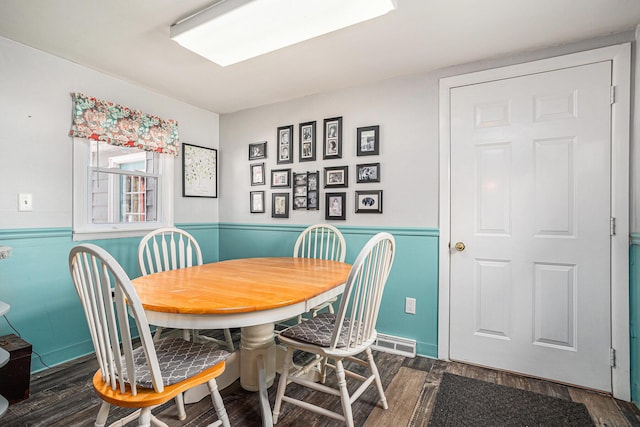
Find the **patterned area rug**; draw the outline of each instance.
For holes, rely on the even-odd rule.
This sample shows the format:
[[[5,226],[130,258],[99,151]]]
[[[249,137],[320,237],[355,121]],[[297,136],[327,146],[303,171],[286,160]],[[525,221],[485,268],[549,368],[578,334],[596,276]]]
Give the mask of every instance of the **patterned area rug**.
[[[436,402],[429,423],[429,427],[460,426],[530,426],[573,426],[580,427],[595,426],[584,404],[500,385],[451,374],[444,372],[436,397]]]

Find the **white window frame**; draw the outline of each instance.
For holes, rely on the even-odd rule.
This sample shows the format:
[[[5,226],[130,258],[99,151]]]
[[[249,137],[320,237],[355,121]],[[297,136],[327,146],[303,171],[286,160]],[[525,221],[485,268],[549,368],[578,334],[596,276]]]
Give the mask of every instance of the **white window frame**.
[[[174,156],[166,154],[159,154],[159,166],[157,211],[157,220],[133,223],[120,223],[92,224],[90,214],[91,188],[90,141],[82,138],[73,138],[73,241],[133,237],[139,237],[157,228],[173,226],[174,183]]]

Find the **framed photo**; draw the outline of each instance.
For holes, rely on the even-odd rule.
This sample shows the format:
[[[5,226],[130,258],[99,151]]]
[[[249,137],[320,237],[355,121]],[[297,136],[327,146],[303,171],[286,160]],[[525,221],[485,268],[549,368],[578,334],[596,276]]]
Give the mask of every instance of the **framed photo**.
[[[315,190],[313,191],[309,190],[307,194],[307,209],[310,210],[319,210],[318,191]]]
[[[369,164],[360,164],[356,165],[356,182],[361,183],[380,182],[380,163],[371,163]]]
[[[316,161],[316,121],[311,122],[301,123],[299,126],[299,162],[308,161]]]
[[[328,167],[324,168],[324,188],[344,188],[348,187],[348,166],[341,166],[339,167]]]
[[[258,142],[249,144],[249,153],[248,160],[252,160],[265,159],[267,158],[267,140],[262,142]]]
[[[357,156],[379,155],[379,126],[374,126],[357,128]]]
[[[342,157],[342,117],[335,117],[335,118],[324,119],[324,131],[323,154],[323,159],[340,158]]]
[[[293,163],[293,124],[288,126],[278,127],[277,130],[277,163],[280,164]]]
[[[272,193],[272,218],[289,218],[289,193]]]
[[[383,193],[382,190],[378,190],[374,191],[356,191],[355,193],[356,213],[382,213],[382,197]]]
[[[294,196],[304,196],[306,197],[308,189],[307,180],[307,173],[294,173]]]
[[[341,192],[339,193],[325,193],[326,205],[325,220],[346,220],[346,192]]]
[[[182,161],[183,173],[182,188],[184,197],[202,197],[217,198],[217,150],[210,148],[182,143]]]
[[[250,164],[250,170],[251,184],[252,186],[261,185],[265,185],[265,163]]]
[[[265,205],[264,201],[265,193],[264,191],[250,191],[250,213],[265,213]]]
[[[319,171],[313,172],[307,172],[307,210],[319,210],[319,198],[318,187]]]
[[[291,188],[291,169],[281,169],[277,170],[271,170],[271,188]]]

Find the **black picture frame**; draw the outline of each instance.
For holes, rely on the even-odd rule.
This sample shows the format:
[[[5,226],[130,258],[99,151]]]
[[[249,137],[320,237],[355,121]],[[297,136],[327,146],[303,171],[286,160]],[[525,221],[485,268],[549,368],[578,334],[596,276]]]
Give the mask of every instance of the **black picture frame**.
[[[265,191],[250,191],[250,213],[265,213]]]
[[[289,193],[272,193],[272,218],[289,218]]]
[[[252,160],[265,159],[267,158],[267,141],[261,141],[263,142],[251,143],[249,145],[249,151],[248,160]]]
[[[355,213],[372,213],[383,214],[383,190],[374,190],[372,191],[355,191]]]
[[[194,197],[217,198],[218,194],[218,182],[217,175],[218,171],[217,156],[217,149],[182,143],[182,197]]]
[[[261,163],[250,164],[250,178],[251,186],[265,185],[266,181],[265,174],[265,162]]]
[[[342,117],[336,117],[332,118],[324,119],[323,158],[324,159],[342,158]]]
[[[312,121],[299,124],[299,162],[312,161],[316,161],[316,121]]]
[[[339,166],[337,167],[324,167],[324,188],[348,188],[348,166]]]
[[[298,210],[307,209],[308,180],[308,175],[305,171],[305,173],[293,173],[293,202],[292,206],[294,210]]]
[[[314,172],[307,172],[307,210],[319,210],[319,170]]]
[[[367,164],[356,164],[356,183],[380,183],[380,163],[369,163]]]
[[[293,145],[293,125],[289,125],[287,126],[282,126],[277,128],[277,164],[284,164],[293,163],[294,156]]]
[[[291,169],[276,169],[271,171],[271,188],[291,188]]]
[[[357,128],[357,156],[379,155],[379,125],[374,126],[363,127]]]
[[[333,192],[331,193],[325,193],[325,220],[346,220],[346,192],[339,192],[335,193]]]

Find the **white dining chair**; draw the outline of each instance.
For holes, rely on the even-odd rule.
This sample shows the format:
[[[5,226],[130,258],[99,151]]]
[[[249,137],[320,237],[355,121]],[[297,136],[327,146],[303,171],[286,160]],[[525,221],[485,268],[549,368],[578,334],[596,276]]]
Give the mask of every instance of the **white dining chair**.
[[[144,236],[138,247],[138,261],[142,275],[188,267],[195,265],[201,265],[203,261],[201,249],[196,239],[186,231],[172,227],[167,227],[154,230]],[[226,346],[231,353],[235,350],[230,329],[223,329],[225,341],[204,335],[196,330],[192,331],[194,341],[209,341]],[[155,336],[156,340],[161,336],[162,328],[157,326]],[[188,330],[184,330],[183,335],[186,340],[190,339]]]
[[[345,240],[342,234],[335,226],[328,224],[316,224],[308,227],[300,233],[295,243],[293,255],[295,257],[324,259],[344,262],[346,254],[346,245]],[[333,303],[338,299],[335,297],[310,309],[311,316],[315,317],[320,310],[327,308],[330,313],[334,313]],[[298,324],[302,319],[302,314],[298,318]]]
[[[350,427],[354,426],[351,404],[374,382],[378,392],[380,405],[386,410],[388,406],[378,371],[370,348],[378,335],[375,328],[384,288],[393,262],[395,251],[395,241],[391,234],[382,232],[376,235],[369,240],[360,252],[350,271],[337,314],[322,312],[316,316],[282,331],[279,335],[280,341],[287,349],[284,367],[279,381],[273,413],[273,423],[277,424],[283,401],[341,421]],[[285,395],[286,389],[292,383],[341,398],[342,413]],[[320,368],[321,383],[316,383],[297,375],[292,369],[294,350],[299,350],[319,356],[303,368],[301,372],[308,372],[311,367]],[[369,368],[369,377],[344,368],[343,360]],[[337,377],[338,389],[324,385],[327,369],[332,369]],[[350,395],[347,386],[346,377],[361,381],[360,386]],[[361,353],[365,353],[365,358],[355,357]],[[308,396],[302,394],[298,391],[297,396]]]
[[[137,417],[139,426],[168,426],[150,413],[153,408],[175,398],[178,404],[178,418],[183,421],[186,417],[181,394],[190,388],[207,383],[218,418],[212,426],[230,426],[229,420],[215,379],[225,371],[225,360],[230,354],[217,346],[186,341],[179,337],[165,337],[155,341],[152,336],[142,304],[129,278],[118,262],[107,251],[93,244],[84,244],[74,247],[69,253],[69,263],[70,273],[85,314],[99,367],[92,379],[94,390],[103,401],[94,425],[101,427],[105,425],[112,405],[138,410],[111,425],[123,426]],[[130,318],[132,318],[139,335],[139,346],[135,347],[132,339]]]

